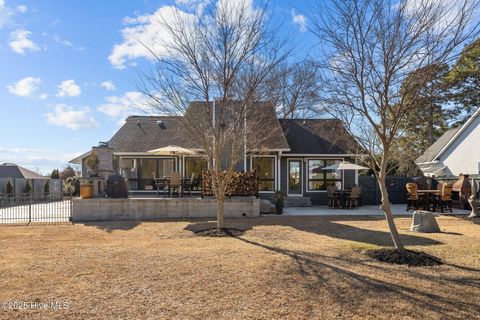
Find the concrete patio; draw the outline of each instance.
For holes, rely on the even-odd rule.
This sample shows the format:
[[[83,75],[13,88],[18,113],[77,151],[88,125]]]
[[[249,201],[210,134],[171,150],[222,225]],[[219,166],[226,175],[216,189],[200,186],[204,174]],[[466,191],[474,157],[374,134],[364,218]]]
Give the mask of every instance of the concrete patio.
[[[355,216],[383,216],[383,213],[378,205],[366,205],[356,209],[335,209],[324,206],[300,207],[292,207],[284,208],[284,215],[289,216],[330,216],[334,215]],[[406,212],[406,204],[392,204],[392,210],[394,215],[411,216],[413,212],[412,210]],[[439,212],[435,212],[436,215],[448,214],[459,215],[465,215],[470,213],[470,210],[465,210],[453,208],[453,213],[447,212],[443,213]]]

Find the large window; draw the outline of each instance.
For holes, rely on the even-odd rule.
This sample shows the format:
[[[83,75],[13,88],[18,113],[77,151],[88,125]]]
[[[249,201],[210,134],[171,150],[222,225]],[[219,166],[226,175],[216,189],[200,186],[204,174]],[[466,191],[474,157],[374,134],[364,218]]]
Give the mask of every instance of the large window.
[[[253,169],[257,169],[259,174],[258,185],[259,191],[275,191],[275,157],[252,157],[251,159],[252,163],[251,168]]]
[[[192,188],[195,192],[201,190],[202,171],[207,169],[208,166],[206,158],[198,157],[185,157],[185,178],[192,178]]]
[[[327,189],[327,186],[337,186],[340,190],[342,187],[342,171],[340,170],[333,171],[329,170],[322,170],[326,167],[341,162],[341,160],[321,159],[309,159],[308,162],[308,191],[323,191]]]
[[[139,159],[136,159],[137,169],[137,187],[134,189],[143,190],[154,190],[156,189],[154,178],[158,178],[169,177],[175,169],[175,162],[173,158],[143,158]]]

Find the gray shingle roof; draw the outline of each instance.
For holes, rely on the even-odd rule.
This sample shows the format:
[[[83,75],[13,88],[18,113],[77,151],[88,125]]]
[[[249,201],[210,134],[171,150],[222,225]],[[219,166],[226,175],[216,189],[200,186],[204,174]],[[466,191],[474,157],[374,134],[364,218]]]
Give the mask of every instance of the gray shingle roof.
[[[0,165],[0,178],[10,178],[15,179],[13,178],[34,179],[49,179],[34,172],[22,167],[12,163],[5,163]]]
[[[431,162],[435,160],[435,158],[438,154],[448,143],[458,131],[459,131],[461,127],[457,127],[459,128],[454,128],[447,131],[433,144],[419,157],[417,158],[415,162],[418,163]]]
[[[281,119],[280,121],[292,153],[299,154],[355,154],[359,153],[361,149],[356,141],[347,131],[340,120],[336,119]]]
[[[127,118],[125,123],[109,141],[109,146],[113,148],[115,152],[145,152],[170,145],[175,145],[187,148],[198,149],[202,148],[190,131],[184,126],[186,125],[182,118],[174,116],[132,116]],[[282,130],[272,105],[268,103],[260,103],[255,107],[262,108],[262,116],[259,122],[257,115],[258,130],[251,134],[268,137],[260,143],[262,148],[273,149],[288,149],[289,147]],[[190,108],[202,108],[207,106],[207,102],[195,102],[191,104]],[[203,112],[198,115],[208,117],[209,112]]]
[[[121,127],[109,141],[109,146],[113,148],[115,152],[145,152],[170,145],[175,145],[187,148],[198,148],[194,140],[189,137],[185,130],[183,123],[178,117],[164,116],[129,116],[126,120],[125,124]]]

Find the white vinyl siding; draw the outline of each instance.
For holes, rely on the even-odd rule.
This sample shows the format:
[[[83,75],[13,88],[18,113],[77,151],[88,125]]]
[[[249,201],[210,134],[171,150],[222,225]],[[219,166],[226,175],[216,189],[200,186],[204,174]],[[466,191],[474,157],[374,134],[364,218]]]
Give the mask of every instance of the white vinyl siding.
[[[467,174],[479,174],[480,150],[480,116],[478,116],[473,121],[460,135],[455,138],[455,140],[440,157],[440,161],[444,163],[450,170],[453,174],[458,176],[460,173]]]

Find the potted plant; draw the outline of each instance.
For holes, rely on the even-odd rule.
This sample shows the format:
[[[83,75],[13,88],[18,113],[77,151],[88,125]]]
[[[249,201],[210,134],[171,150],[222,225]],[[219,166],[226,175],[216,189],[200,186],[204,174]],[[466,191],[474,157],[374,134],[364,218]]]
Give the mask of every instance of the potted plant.
[[[97,156],[95,151],[92,151],[92,152],[89,156],[85,158],[85,164],[89,170],[89,176],[91,176],[92,177],[97,175],[97,169],[99,162],[99,160]]]
[[[93,180],[89,179],[87,181],[80,184],[80,196],[82,199],[86,199],[93,198]]]
[[[280,215],[283,213],[285,193],[277,190],[274,195],[276,211],[277,214]]]

